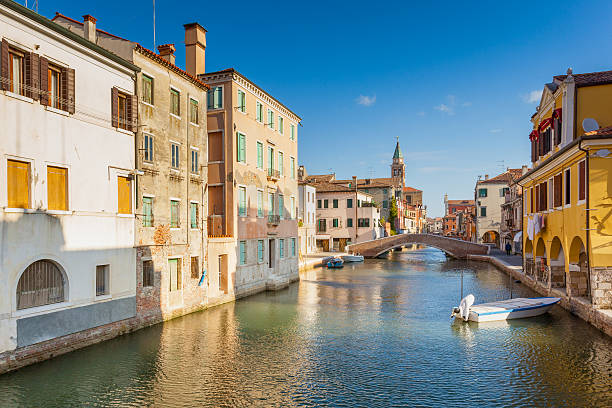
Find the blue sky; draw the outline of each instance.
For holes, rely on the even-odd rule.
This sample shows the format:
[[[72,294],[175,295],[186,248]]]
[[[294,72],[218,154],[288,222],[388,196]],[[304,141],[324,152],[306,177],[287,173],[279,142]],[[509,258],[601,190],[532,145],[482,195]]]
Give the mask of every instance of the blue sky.
[[[157,0],[157,43],[176,43],[178,65],[184,66],[184,23],[196,21],[207,29],[207,72],[233,66],[304,118],[299,133],[299,161],[312,174],[334,171],[339,178],[360,177],[389,177],[395,137],[399,136],[407,167],[407,184],[424,190],[424,199],[431,216],[443,215],[443,193],[454,199],[471,198],[477,175],[500,173],[502,166],[518,167],[528,162],[530,121],[544,84],[571,66],[576,73],[612,69],[612,29],[609,24],[612,2],[539,1],[485,2],[472,1],[402,2],[377,3],[354,1],[262,2],[178,2]],[[152,1],[96,1],[40,0],[39,13],[51,18],[57,10],[79,20],[84,13],[98,18],[98,27],[153,48]]]

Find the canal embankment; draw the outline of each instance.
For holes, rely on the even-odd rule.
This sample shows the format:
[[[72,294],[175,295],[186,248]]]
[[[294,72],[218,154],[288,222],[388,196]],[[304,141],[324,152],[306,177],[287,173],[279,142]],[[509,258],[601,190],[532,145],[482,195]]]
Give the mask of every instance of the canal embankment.
[[[493,265],[497,268],[541,295],[561,298],[560,306],[594,326],[612,338],[612,310],[595,308],[590,302],[589,298],[575,297],[570,297],[565,290],[558,288],[553,288],[525,274],[522,265],[522,258],[518,256],[511,257],[495,255],[468,255],[468,260],[483,262],[487,262]]]

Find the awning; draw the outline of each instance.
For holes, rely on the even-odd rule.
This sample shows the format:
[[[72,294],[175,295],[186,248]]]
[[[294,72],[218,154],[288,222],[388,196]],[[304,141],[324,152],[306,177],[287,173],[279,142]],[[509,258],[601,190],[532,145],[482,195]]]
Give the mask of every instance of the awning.
[[[544,130],[545,129],[551,125],[552,121],[552,119],[550,118],[546,118],[539,124],[538,129],[540,131]]]
[[[538,131],[535,129],[530,133],[529,138],[529,139],[533,141],[538,139],[539,135]]]
[[[516,233],[513,240],[515,242],[520,242],[522,238],[522,231],[520,231]]]
[[[562,118],[562,108],[558,108],[553,111],[552,118],[555,119],[557,118],[560,119]]]

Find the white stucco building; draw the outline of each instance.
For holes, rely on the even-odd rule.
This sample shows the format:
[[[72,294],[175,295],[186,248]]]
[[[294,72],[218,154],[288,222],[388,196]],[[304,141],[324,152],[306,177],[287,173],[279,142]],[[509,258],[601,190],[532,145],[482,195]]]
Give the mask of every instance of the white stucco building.
[[[300,254],[308,254],[316,252],[316,188],[306,182],[300,181],[298,185],[299,206],[298,207],[298,230]]]
[[[79,36],[69,32],[47,19],[11,1],[0,0],[0,121],[3,125],[0,140],[0,353],[131,318],[135,315],[135,267],[133,198],[135,109],[134,80],[136,67]]]

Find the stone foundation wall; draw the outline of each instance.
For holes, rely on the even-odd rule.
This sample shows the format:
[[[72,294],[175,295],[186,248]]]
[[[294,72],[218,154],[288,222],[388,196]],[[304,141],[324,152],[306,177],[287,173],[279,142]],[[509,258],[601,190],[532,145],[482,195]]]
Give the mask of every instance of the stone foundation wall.
[[[588,297],[588,288],[587,273],[581,267],[579,271],[578,269],[571,270],[576,267],[570,266],[570,272],[568,273],[569,279],[569,283],[568,287],[569,291],[569,295],[573,297]]]
[[[592,303],[596,308],[605,309],[612,309],[612,268],[599,267],[591,268]]]
[[[566,286],[566,278],[564,265],[554,265],[550,266],[551,276],[551,288],[560,288]]]

